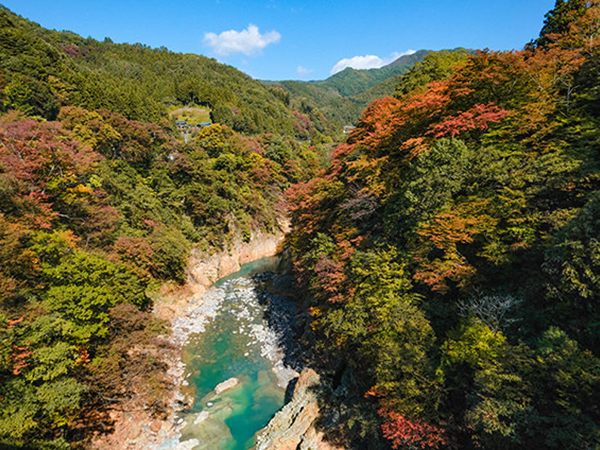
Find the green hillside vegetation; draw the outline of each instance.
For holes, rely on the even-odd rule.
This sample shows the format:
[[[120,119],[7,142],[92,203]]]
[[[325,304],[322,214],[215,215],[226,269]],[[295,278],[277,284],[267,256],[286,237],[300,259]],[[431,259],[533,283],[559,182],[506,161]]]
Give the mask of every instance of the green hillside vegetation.
[[[271,82],[277,86],[280,86],[293,95],[292,106],[301,111],[319,110],[331,123],[336,123],[338,128],[347,125],[356,123],[364,110],[371,102],[389,95],[393,95],[397,87],[398,77],[424,61],[429,54],[455,55],[456,59],[466,58],[466,54],[474,52],[461,49],[438,51],[421,50],[413,54],[402,56],[392,63],[379,69],[359,70],[351,68],[347,68],[325,80],[305,82],[301,81],[291,81]]]
[[[315,111],[322,113],[329,123],[335,124],[338,130],[344,125],[350,124],[359,117],[362,110],[366,107],[367,103],[363,103],[357,100],[343,97],[338,91],[332,89],[326,90],[309,83],[298,81],[283,81],[275,83],[282,91],[289,95],[292,103],[298,110],[306,112]]]
[[[325,80],[310,82],[316,86],[326,90],[334,90],[340,93],[344,97],[353,97],[392,77],[401,75],[408,71],[415,64],[421,61],[431,51],[427,50],[420,50],[412,54],[402,56],[393,62],[383,67],[376,69],[372,69],[360,70],[352,68],[347,68],[333,75]]]
[[[306,139],[316,132],[329,132],[328,126],[317,112],[308,117],[291,109],[279,93],[233,68],[218,63],[213,59],[191,54],[176,54],[164,48],[153,49],[141,44],[114,44],[108,38],[103,42],[83,38],[72,33],[47,30],[0,7],[0,88],[5,90],[4,109],[17,109],[49,119],[54,119],[62,105],[78,106],[89,110],[105,109],[122,114],[129,119],[158,123],[162,120],[167,120],[169,107],[176,106],[200,105],[210,108],[212,122],[224,124],[236,131],[246,134],[255,134],[265,132],[281,133]]]
[[[289,189],[293,227],[287,239],[300,292],[307,292],[302,301],[308,316],[316,363],[330,378],[330,385],[322,390],[322,405],[329,405],[322,422],[334,438],[353,449],[600,449],[600,197],[599,134],[600,1],[558,0],[547,17],[541,36],[522,51],[505,52],[479,51],[474,55],[432,54],[400,78],[395,95],[371,103],[348,141],[334,151],[331,166],[322,176]]]

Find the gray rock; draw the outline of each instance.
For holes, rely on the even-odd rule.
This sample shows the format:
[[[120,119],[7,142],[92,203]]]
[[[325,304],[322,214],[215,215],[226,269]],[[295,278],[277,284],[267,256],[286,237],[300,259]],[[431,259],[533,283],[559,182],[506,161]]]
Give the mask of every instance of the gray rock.
[[[323,433],[316,429],[316,422],[319,415],[319,409],[315,387],[320,383],[319,375],[312,369],[303,369],[296,383],[291,401],[280,410],[263,430],[257,439],[256,450],[343,450],[338,447],[324,441]]]

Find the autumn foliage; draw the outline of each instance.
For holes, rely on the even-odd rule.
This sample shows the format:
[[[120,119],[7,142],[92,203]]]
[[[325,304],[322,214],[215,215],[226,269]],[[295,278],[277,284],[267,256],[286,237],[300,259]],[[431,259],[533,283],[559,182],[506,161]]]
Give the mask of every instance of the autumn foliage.
[[[193,246],[205,250],[225,247],[238,239],[248,242],[256,232],[276,232],[285,213],[283,191],[293,183],[307,181],[322,167],[331,143],[311,143],[316,116],[297,112],[280,102],[260,109],[234,101],[240,108],[221,105],[222,98],[212,97],[214,118],[223,122],[193,130],[187,143],[167,113],[167,106],[152,99],[151,86],[161,78],[178,91],[190,73],[149,78],[158,60],[182,61],[180,56],[139,46],[115,46],[43,29],[0,8],[0,447],[31,448],[62,448],[87,445],[92,433],[111,432],[110,409],[137,408],[162,418],[168,409],[164,400],[172,388],[166,359],[176,350],[162,337],[168,334],[167,325],[153,316],[152,300],[163,283],[185,284],[187,259]],[[143,76],[132,81],[114,67],[119,55],[135,59]],[[221,73],[215,62],[214,73],[223,83],[218,95],[230,95],[235,74]],[[244,81],[271,98],[267,88],[243,75]],[[178,94],[198,97],[200,88],[196,85]],[[239,135],[242,129],[253,135]]]
[[[366,446],[383,435],[392,448],[586,448],[600,445],[597,386],[600,381],[600,361],[598,251],[598,182],[597,149],[600,121],[597,67],[600,60],[600,8],[597,1],[558,1],[548,16],[540,38],[519,51],[501,52],[483,50],[464,58],[449,58],[447,53],[432,54],[401,78],[396,97],[378,100],[364,111],[361,121],[345,143],[332,154],[332,167],[318,178],[293,187],[288,194],[294,227],[288,238],[298,281],[309,293],[307,301],[315,337],[327,366],[343,366],[343,375],[361,395],[342,401],[347,416],[338,429],[353,443]]]
[[[443,430],[437,427],[432,426],[417,420],[413,421],[409,420],[400,414],[392,412],[383,408],[378,414],[387,419],[382,426],[383,433],[386,438],[391,441],[392,448],[397,449],[401,449],[409,446],[425,450],[443,448],[447,443],[443,436]]]

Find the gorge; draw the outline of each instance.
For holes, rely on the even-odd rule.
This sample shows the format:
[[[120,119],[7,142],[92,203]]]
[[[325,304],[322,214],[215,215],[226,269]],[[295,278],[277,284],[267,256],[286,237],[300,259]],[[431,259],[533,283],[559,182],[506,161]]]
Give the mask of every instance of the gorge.
[[[262,82],[208,57],[46,29],[0,6],[0,448],[46,450],[287,449],[410,450],[582,450],[600,446],[600,0],[556,0],[538,35],[517,50],[425,50],[406,55],[390,68],[341,71],[326,82]],[[282,276],[270,276],[280,264],[272,255],[281,254]]]

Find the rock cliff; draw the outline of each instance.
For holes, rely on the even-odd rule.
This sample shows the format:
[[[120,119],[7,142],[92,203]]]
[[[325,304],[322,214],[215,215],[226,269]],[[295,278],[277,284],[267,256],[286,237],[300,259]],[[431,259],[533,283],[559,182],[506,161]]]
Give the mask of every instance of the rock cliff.
[[[316,387],[320,381],[319,375],[313,369],[304,369],[297,380],[292,398],[273,418],[259,436],[256,450],[342,450],[341,448],[324,441],[323,433],[316,428],[316,422],[319,415],[319,410]]]
[[[188,265],[188,276],[189,282],[193,287],[204,291],[219,279],[236,272],[240,269],[241,265],[264,257],[273,255],[277,252],[277,247],[283,238],[283,233],[275,234],[267,234],[257,231],[249,242],[236,241],[228,249],[213,253],[204,252],[196,249],[191,252]]]
[[[187,266],[187,279],[184,286],[164,285],[154,300],[157,317],[172,321],[175,318],[186,314],[189,304],[201,296],[218,280],[238,271],[243,264],[269,256],[273,256],[277,253],[279,245],[282,241],[288,228],[288,223],[281,224],[282,231],[272,234],[256,231],[249,242],[244,242],[240,239],[236,240],[225,249],[208,251],[204,251],[197,248],[191,251]]]

